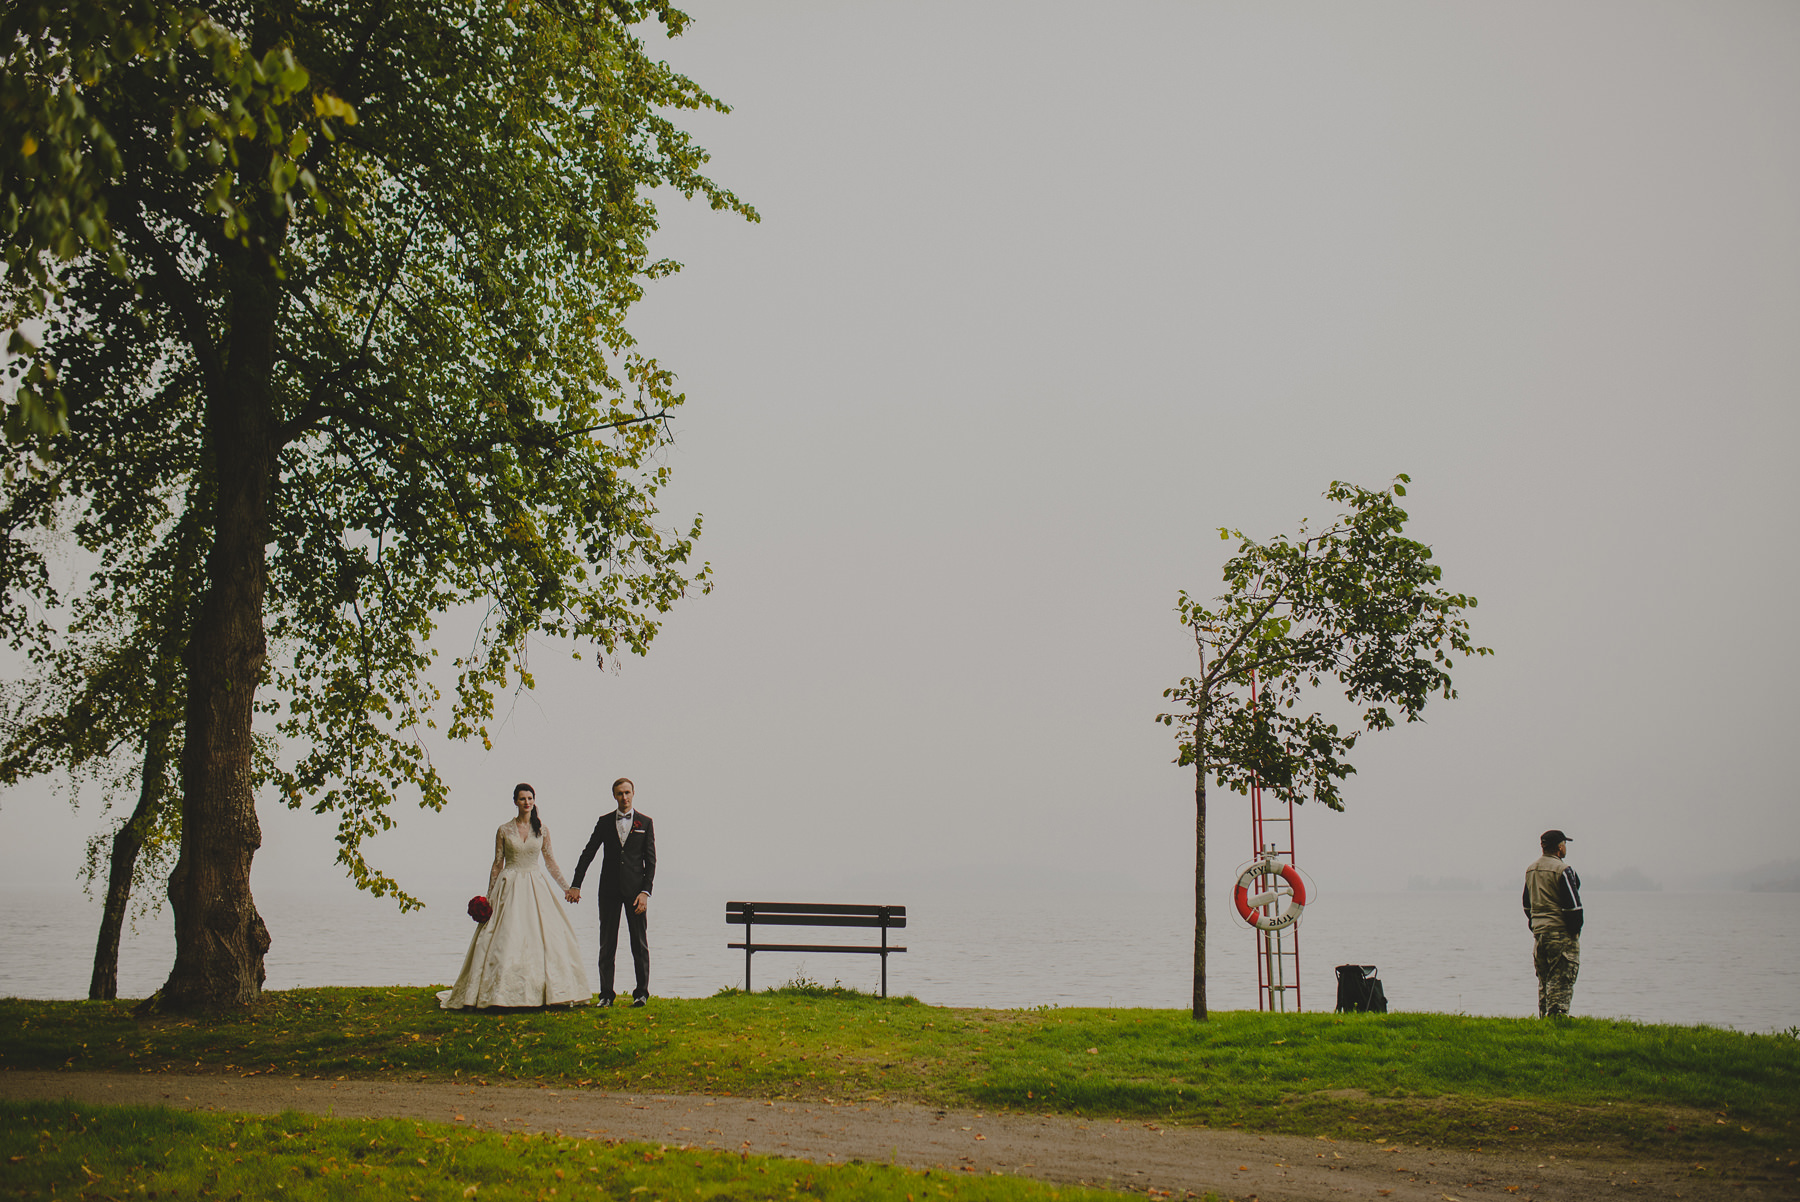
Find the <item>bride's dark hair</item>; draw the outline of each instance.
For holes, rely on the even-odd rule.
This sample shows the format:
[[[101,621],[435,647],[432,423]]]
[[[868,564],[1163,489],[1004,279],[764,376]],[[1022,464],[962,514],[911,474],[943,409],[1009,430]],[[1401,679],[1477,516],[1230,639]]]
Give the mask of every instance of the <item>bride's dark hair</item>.
[[[524,791],[530,792],[533,796],[533,804],[530,814],[530,825],[534,835],[541,835],[542,829],[535,801],[535,788],[527,782],[519,782],[512,792],[512,796],[515,800],[519,792]]]

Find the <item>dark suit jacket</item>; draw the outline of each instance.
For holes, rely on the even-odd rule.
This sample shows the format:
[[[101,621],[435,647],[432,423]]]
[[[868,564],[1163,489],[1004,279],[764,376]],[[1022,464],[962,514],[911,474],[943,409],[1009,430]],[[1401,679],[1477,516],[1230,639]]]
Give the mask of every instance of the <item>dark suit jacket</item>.
[[[602,897],[617,896],[630,900],[640,893],[652,893],[656,862],[653,821],[642,812],[634,811],[630,832],[621,845],[617,832],[617,810],[609,811],[600,818],[578,861],[571,886],[579,889],[596,852],[602,853],[598,888]]]

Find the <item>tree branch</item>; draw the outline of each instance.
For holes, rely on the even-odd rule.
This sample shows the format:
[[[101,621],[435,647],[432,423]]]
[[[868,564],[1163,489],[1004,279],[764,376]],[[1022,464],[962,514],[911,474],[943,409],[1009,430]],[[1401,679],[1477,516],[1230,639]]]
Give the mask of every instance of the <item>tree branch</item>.
[[[1213,669],[1204,675],[1200,683],[1202,693],[1209,692],[1216,678],[1229,662],[1230,658],[1280,601],[1288,585],[1284,583],[1268,600],[1256,614],[1254,620],[1245,623],[1237,636],[1230,645],[1218,654]]]

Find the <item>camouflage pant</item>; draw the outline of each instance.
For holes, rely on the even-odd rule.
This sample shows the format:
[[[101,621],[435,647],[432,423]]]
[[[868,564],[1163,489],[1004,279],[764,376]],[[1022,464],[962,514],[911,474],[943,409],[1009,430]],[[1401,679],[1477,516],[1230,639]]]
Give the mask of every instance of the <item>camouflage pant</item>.
[[[1546,930],[1535,933],[1534,965],[1539,986],[1539,1016],[1568,1015],[1579,968],[1579,938],[1561,930]]]

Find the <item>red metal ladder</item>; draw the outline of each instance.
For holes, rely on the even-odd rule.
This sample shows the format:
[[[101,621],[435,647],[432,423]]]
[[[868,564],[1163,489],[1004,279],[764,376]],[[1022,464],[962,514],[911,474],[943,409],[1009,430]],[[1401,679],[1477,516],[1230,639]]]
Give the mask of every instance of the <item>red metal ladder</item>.
[[[1298,926],[1292,925],[1268,932],[1254,927],[1252,932],[1257,941],[1258,1011],[1301,1011]],[[1288,865],[1295,864],[1294,802],[1276,803],[1273,814],[1265,812],[1260,782],[1253,779],[1250,793],[1252,816],[1253,854],[1258,860],[1272,854]],[[1273,892],[1285,884],[1279,877],[1261,873],[1256,878],[1255,892]],[[1262,913],[1272,916],[1280,914],[1281,898],[1262,907]],[[1251,687],[1254,694],[1256,686],[1253,674]]]

